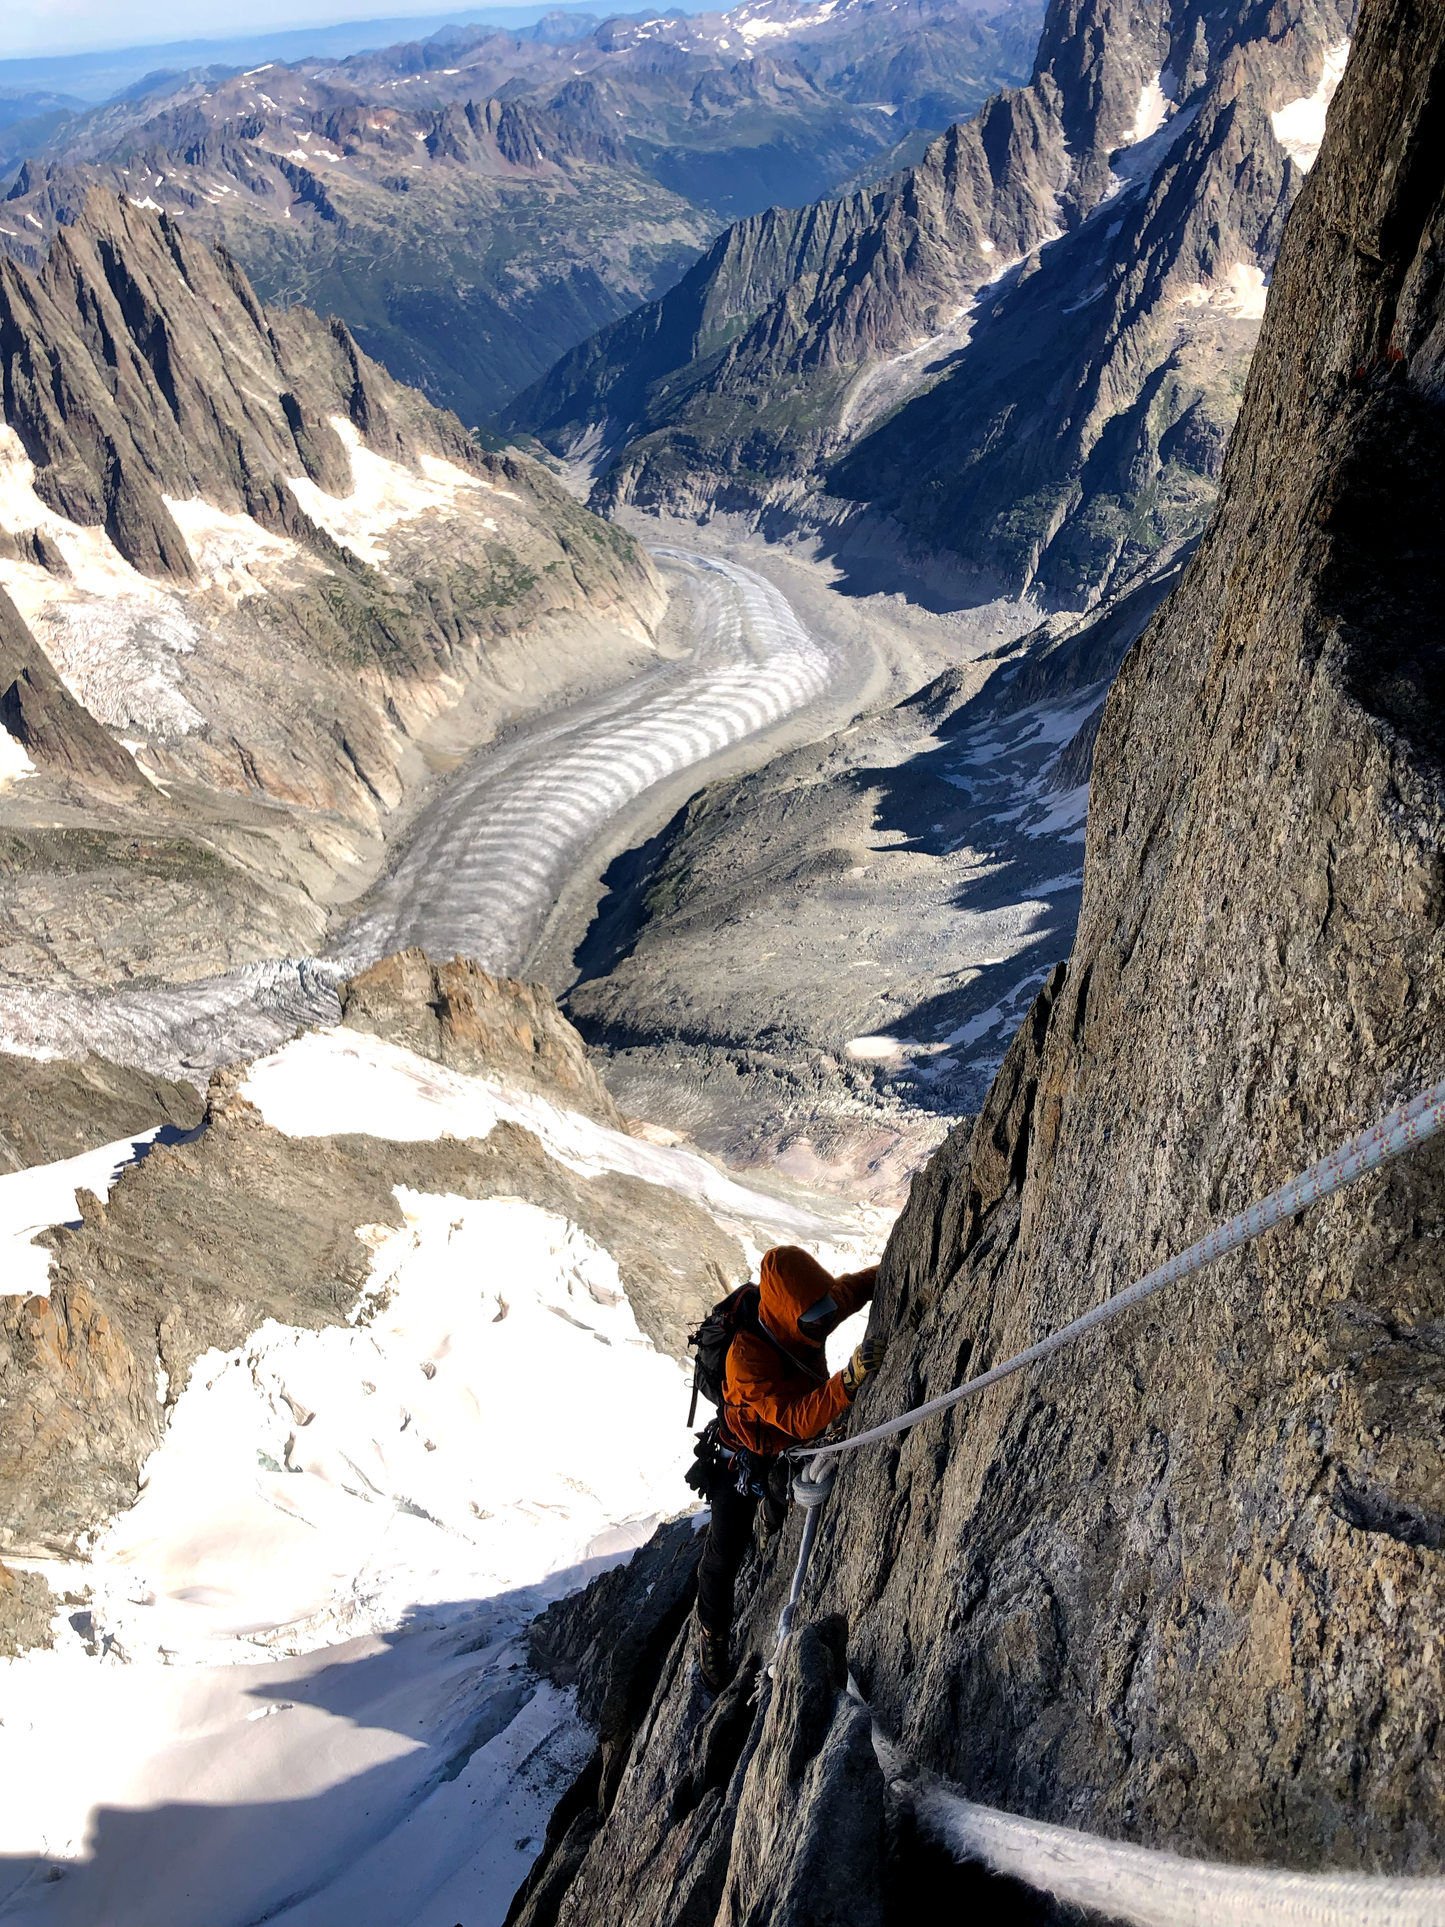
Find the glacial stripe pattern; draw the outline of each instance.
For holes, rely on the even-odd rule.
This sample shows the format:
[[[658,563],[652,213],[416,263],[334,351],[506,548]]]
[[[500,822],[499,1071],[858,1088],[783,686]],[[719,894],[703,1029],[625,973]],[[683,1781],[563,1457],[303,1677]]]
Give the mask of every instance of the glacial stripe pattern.
[[[372,909],[342,939],[348,966],[361,966],[406,945],[420,945],[434,956],[469,955],[503,976],[523,969],[563,883],[602,826],[650,787],[774,724],[823,695],[831,675],[830,657],[803,627],[784,596],[760,575],[735,563],[660,546],[654,555],[689,564],[701,573],[697,653],[681,678],[674,667],[573,714],[555,728],[531,734],[513,752],[482,752],[430,811]]]

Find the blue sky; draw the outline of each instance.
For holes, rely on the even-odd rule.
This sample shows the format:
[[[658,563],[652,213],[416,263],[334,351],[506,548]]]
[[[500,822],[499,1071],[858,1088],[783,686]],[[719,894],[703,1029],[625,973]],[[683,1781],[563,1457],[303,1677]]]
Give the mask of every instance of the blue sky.
[[[446,11],[446,0],[307,0],[298,6],[297,0],[0,0],[0,59],[68,53],[333,23],[381,16],[434,15]],[[478,5],[478,0],[461,0],[462,7]]]

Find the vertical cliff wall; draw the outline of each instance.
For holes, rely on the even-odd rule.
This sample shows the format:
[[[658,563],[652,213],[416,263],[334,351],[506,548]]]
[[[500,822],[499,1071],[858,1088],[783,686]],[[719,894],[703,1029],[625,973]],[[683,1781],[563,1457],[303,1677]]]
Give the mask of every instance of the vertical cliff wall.
[[[1074,952],[1013,1046],[965,1161],[919,1194],[893,1241],[881,1314],[898,1332],[891,1368],[868,1412],[910,1403],[1062,1323],[1284,1178],[1444,1067],[1441,561],[1445,9],[1381,0],[1368,7],[1317,170],[1289,227],[1216,518],[1181,587],[1126,662],[1107,705],[1096,754],[1083,907]],[[849,1469],[833,1504],[822,1599],[850,1612],[855,1667],[906,1743],[977,1797],[1104,1832],[1229,1858],[1416,1870],[1437,1865],[1441,1799],[1432,1702],[1442,1610],[1445,1154],[1428,1149],[1202,1277],[1094,1344]]]
[[[1445,1148],[1417,1152],[1044,1367],[844,1464],[825,1515],[803,1614],[816,1630],[791,1648],[766,1714],[747,1724],[735,1692],[707,1710],[677,1648],[608,1817],[552,1919],[600,1923],[627,1883],[649,1900],[632,1922],[896,1918],[916,1861],[860,1755],[840,1652],[882,1732],[973,1799],[1094,1833],[1225,1862],[1422,1874],[1441,1870],[1442,1762],[1436,1705],[1445,1591]],[[1124,663],[1099,732],[1079,936],[1017,1037],[970,1139],[950,1139],[918,1181],[885,1260],[874,1323],[893,1332],[886,1370],[859,1400],[858,1426],[937,1394],[1095,1304],[1445,1069],[1445,655],[1438,626],[1445,384],[1445,6],[1368,0],[1322,153],[1287,230],[1217,514],[1180,587]],[[880,1874],[826,1905],[806,1880],[776,1889],[805,1836],[873,1840]],[[743,1676],[758,1665],[797,1542],[796,1518],[776,1561],[749,1569]]]

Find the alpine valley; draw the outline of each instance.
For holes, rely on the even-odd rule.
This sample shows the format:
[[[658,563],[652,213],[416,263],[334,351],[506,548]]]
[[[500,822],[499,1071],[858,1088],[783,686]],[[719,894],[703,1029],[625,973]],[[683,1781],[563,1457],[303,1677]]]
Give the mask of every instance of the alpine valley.
[[[1001,1925],[1422,1927],[1445,1918],[1439,1657],[1445,1633],[1445,652],[1439,620],[1445,454],[1445,0],[749,0],[726,12],[551,12],[298,28],[143,73],[146,49],[3,64],[0,171],[0,1921],[85,1927],[893,1927],[945,1913]],[[699,1324],[786,1245],[873,1296],[826,1340],[841,1412],[823,1458],[694,1468]],[[730,1642],[700,1642],[726,1522],[752,1499]],[[808,1367],[760,1322],[772,1372]]]

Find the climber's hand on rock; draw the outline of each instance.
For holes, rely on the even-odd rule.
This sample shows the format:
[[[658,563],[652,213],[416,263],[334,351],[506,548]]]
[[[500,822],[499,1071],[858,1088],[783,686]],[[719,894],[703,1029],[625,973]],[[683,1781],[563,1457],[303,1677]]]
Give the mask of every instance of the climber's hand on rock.
[[[876,1371],[883,1361],[887,1346],[887,1340],[884,1336],[864,1340],[856,1349],[841,1375],[845,1394],[851,1403],[866,1377]]]

